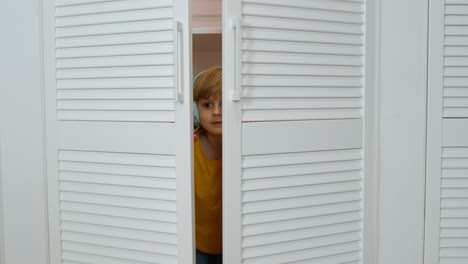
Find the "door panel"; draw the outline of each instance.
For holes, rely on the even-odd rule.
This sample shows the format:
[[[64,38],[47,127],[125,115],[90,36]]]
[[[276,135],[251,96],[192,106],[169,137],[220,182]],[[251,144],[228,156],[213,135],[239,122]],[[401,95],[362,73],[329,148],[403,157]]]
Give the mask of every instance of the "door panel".
[[[183,93],[189,89],[178,85],[189,85],[190,59],[188,2],[167,0],[107,1],[44,1],[44,47],[46,103],[48,184],[49,188],[49,216],[51,255],[51,263],[193,263],[193,232],[191,148],[190,104],[180,102],[191,102],[191,93]]]
[[[468,190],[466,182],[468,181],[468,157],[467,153],[468,141],[468,121],[467,80],[468,74],[466,70],[468,66],[466,49],[468,33],[466,29],[466,19],[468,15],[468,1],[460,1],[446,0],[446,1],[430,1],[429,49],[428,114],[427,153],[425,251],[425,263],[458,264],[468,262],[467,234],[468,222],[467,206],[468,202]]]
[[[224,194],[224,223],[226,227],[224,235],[225,261],[231,263],[362,263],[364,228],[364,182],[367,176],[364,170],[365,157],[364,153],[365,35],[365,1],[279,1],[245,0],[226,4],[224,50],[229,51],[224,58],[224,137]],[[238,101],[235,94],[240,94]]]

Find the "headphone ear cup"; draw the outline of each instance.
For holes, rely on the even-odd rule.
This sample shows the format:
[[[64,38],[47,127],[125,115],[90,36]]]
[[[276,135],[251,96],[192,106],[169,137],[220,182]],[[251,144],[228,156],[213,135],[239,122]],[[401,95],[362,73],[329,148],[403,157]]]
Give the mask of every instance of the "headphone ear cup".
[[[197,105],[197,104],[194,100],[193,105],[193,112],[194,116],[193,118],[194,126],[195,128],[199,128],[201,125],[201,121]],[[198,78],[202,75],[204,71],[202,71],[196,75],[193,81],[193,83],[192,85],[194,90],[196,82]]]
[[[194,114],[193,118],[194,126],[197,128],[201,126],[201,122],[199,113],[197,105],[197,104],[194,100],[193,105],[193,116]]]

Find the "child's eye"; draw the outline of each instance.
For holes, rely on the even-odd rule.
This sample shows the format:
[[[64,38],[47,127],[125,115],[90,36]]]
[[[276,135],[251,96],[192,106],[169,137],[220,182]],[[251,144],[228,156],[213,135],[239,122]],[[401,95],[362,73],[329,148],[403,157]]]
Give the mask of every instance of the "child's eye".
[[[206,102],[207,103],[203,103],[202,106],[205,108],[210,108],[214,105],[212,103]]]

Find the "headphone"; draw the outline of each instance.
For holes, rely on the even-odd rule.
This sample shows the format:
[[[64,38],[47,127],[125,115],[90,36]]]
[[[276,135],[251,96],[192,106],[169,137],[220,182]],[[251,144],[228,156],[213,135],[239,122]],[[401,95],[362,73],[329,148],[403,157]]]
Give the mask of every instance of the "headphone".
[[[193,118],[194,126],[195,128],[199,128],[201,125],[201,121],[197,105],[197,102],[193,101],[193,114],[194,114]],[[196,82],[199,77],[205,72],[203,71],[202,71],[196,75],[193,81],[193,89],[195,88]]]

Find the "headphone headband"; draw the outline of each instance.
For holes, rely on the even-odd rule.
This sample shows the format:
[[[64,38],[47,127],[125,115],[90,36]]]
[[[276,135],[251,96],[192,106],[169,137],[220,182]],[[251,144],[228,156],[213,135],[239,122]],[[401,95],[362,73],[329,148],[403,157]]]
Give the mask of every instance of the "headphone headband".
[[[198,79],[205,71],[206,70],[204,70],[200,72],[194,77],[193,82],[193,90],[195,87],[195,85]]]

